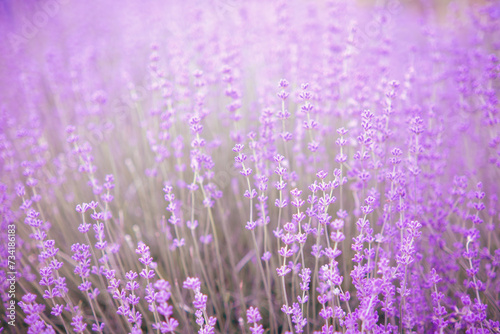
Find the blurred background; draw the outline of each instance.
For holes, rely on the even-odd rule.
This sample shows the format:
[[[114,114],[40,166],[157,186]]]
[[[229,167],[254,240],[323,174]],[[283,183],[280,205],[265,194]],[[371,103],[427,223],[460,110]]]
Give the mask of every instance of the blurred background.
[[[452,4],[462,8],[478,4],[482,5],[490,3],[497,3],[497,6],[500,7],[500,1],[494,0],[354,0],[359,4],[366,7],[380,6],[387,7],[393,7],[403,6],[419,12],[424,12],[427,10],[431,9],[441,16],[447,12],[447,8]],[[12,0],[0,0],[0,13],[4,19],[11,14],[34,8],[41,5],[53,3],[68,4],[75,0],[28,0],[24,1]],[[238,2],[244,0],[208,0],[218,4],[234,6],[238,4]],[[173,4],[180,1],[169,0]],[[303,0],[306,2],[317,1],[313,0]],[[321,0],[325,2],[329,0]],[[85,1],[89,3],[93,1]],[[144,3],[145,6],[149,4]]]

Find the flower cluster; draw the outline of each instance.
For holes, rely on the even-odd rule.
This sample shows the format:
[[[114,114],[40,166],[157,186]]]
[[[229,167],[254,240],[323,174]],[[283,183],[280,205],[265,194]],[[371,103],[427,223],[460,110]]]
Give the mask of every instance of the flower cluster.
[[[500,16],[497,2],[421,1],[419,7],[404,1],[359,1],[346,0],[148,1],[147,6],[136,0],[101,0],[97,8],[85,1],[1,2],[0,29],[6,37],[0,47],[0,299],[4,310],[0,330],[34,333],[273,333],[500,333],[500,212],[499,208],[500,134]]]
[[[207,317],[207,302],[208,296],[200,292],[201,284],[199,278],[193,277],[188,277],[183,284],[183,288],[191,290],[194,292],[194,300],[192,303],[195,308],[196,322],[200,328],[198,332],[200,334],[211,334],[215,333],[214,328],[217,320],[214,316]]]

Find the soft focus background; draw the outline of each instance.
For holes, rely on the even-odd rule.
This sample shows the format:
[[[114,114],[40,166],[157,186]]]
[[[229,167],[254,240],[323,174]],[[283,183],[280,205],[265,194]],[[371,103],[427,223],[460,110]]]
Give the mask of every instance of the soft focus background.
[[[3,332],[210,333],[499,333],[500,309],[500,206],[498,202],[500,169],[499,88],[500,6],[498,1],[300,1],[219,0],[152,1],[0,0],[0,273]],[[15,261],[15,297],[7,295],[9,261]],[[15,326],[8,324],[8,301],[17,302]],[[15,255],[8,244],[15,224]]]

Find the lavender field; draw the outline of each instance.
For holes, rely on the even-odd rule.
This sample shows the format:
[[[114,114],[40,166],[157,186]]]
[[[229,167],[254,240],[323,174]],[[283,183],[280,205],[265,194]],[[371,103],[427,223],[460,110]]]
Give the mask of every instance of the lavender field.
[[[433,1],[269,0],[96,1],[57,0],[5,1],[0,1],[0,241],[1,333],[323,333],[500,333],[500,4],[495,1],[450,1],[437,8]]]

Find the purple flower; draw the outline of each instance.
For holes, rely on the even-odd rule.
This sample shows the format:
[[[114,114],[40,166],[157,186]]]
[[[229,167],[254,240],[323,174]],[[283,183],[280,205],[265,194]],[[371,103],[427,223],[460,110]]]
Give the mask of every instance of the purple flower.
[[[272,255],[271,252],[267,251],[266,251],[261,258],[264,261],[269,261]]]
[[[261,321],[262,319],[260,313],[257,308],[251,307],[249,309],[248,308],[246,313],[247,317],[247,322],[250,324],[256,323]]]
[[[85,323],[83,323],[83,316],[79,315],[75,316],[72,319],[71,325],[73,326],[73,330],[77,333],[79,333],[84,332],[87,326],[87,324]]]
[[[201,285],[199,278],[193,277],[187,277],[183,284],[183,288],[187,289],[196,290],[200,289]]]

